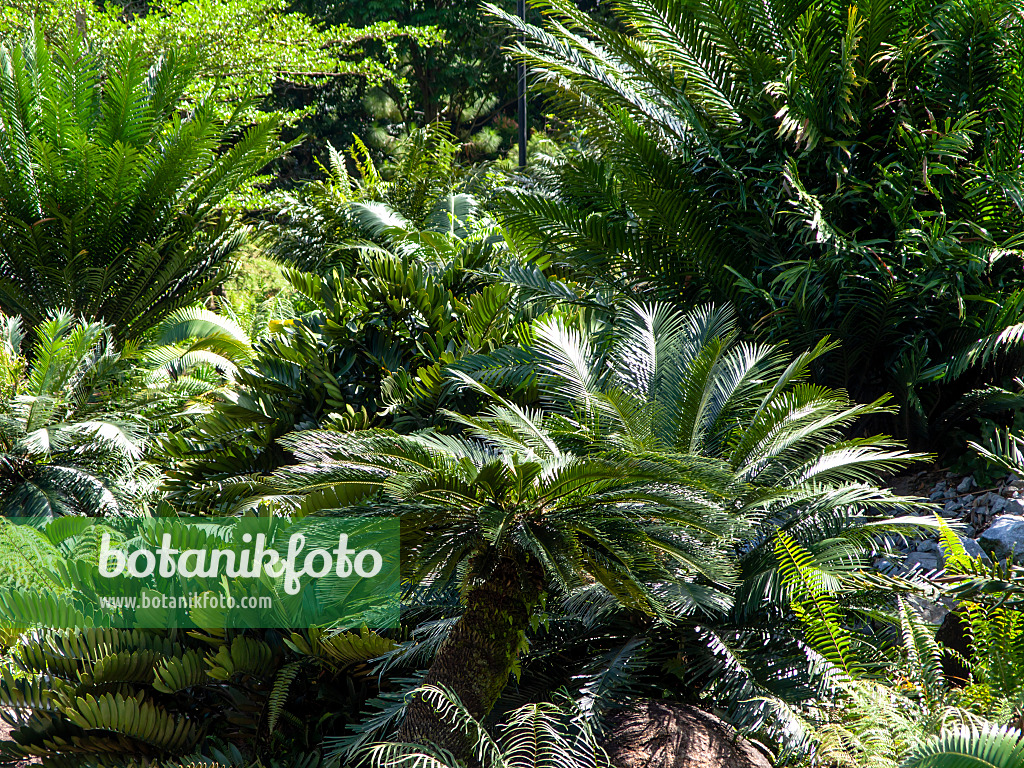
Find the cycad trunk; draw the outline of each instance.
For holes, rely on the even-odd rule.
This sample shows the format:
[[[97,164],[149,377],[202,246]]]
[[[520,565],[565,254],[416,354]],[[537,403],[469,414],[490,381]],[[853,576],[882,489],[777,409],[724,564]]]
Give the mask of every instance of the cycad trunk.
[[[465,611],[439,649],[423,683],[445,686],[457,694],[469,712],[478,718],[485,716],[495,704],[508,681],[518,650],[522,634],[529,626],[532,610],[539,597],[542,584],[540,569],[534,564],[525,567],[510,560],[502,560],[485,581],[467,595]],[[436,744],[463,758],[469,757],[469,745],[464,737],[439,717],[435,710],[418,696],[408,703],[406,715],[398,734],[399,741]]]

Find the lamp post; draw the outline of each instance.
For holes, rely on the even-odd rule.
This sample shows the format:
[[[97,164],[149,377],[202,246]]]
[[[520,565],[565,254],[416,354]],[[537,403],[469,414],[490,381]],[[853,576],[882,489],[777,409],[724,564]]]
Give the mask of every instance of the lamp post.
[[[526,90],[526,69],[525,64],[521,62],[518,66],[518,133],[519,165],[520,169],[525,169],[527,164],[527,113]],[[525,24],[526,14],[526,0],[517,0],[517,11],[520,18]]]

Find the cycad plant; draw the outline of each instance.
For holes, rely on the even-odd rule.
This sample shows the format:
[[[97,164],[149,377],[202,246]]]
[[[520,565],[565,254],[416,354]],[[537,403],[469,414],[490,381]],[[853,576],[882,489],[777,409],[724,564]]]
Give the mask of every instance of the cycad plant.
[[[101,61],[78,36],[50,48],[39,31],[18,47],[0,48],[0,309],[23,318],[30,331],[43,321],[49,308],[61,307],[90,321],[106,322],[117,340],[138,338],[174,310],[193,303],[222,281],[245,233],[222,207],[227,197],[283,150],[273,118],[245,129],[239,120],[244,104],[227,120],[217,118],[211,102],[186,102],[183,97],[193,75],[185,53],[171,54],[151,62],[134,46],[126,42]]]
[[[443,408],[462,409],[465,398],[443,373],[445,366],[513,344],[534,312],[514,289],[496,277],[509,258],[497,229],[471,195],[452,194],[431,200],[423,227],[382,202],[336,201],[347,228],[341,233],[306,222],[324,242],[339,236],[332,259],[311,258],[320,251],[311,248],[310,271],[285,270],[307,310],[302,316],[270,320],[267,334],[233,374],[236,392],[193,428],[168,437],[163,445],[177,464],[171,473],[173,499],[189,506],[230,508],[244,489],[225,483],[231,478],[267,473],[290,460],[276,439],[296,427],[307,429],[326,425],[362,427],[375,423],[406,431],[444,422]],[[295,257],[296,227],[294,222],[282,233],[280,246]],[[174,334],[201,332],[200,326],[192,322],[175,325]],[[219,330],[209,343],[221,344]]]
[[[542,703],[523,706],[511,714],[500,727],[500,733],[495,737],[472,715],[450,691],[436,686],[425,686],[422,692],[451,727],[465,733],[472,745],[471,753],[478,764],[494,768],[609,768],[610,761],[591,730],[568,711],[553,704]],[[397,768],[414,765],[424,768],[454,768],[462,763],[448,751],[408,743],[378,743],[366,749],[366,759],[373,768]]]
[[[306,183],[296,193],[285,198],[286,204],[271,224],[264,228],[267,252],[276,258],[305,270],[323,272],[342,263],[350,267],[354,256],[353,242],[368,236],[354,216],[360,204],[379,203],[417,229],[432,229],[452,200],[460,201],[467,185],[466,172],[455,162],[461,146],[439,122],[425,128],[413,128],[390,163],[376,164],[367,146],[357,137],[346,155],[330,147],[324,179]],[[350,173],[346,159],[351,159],[356,173]]]
[[[750,669],[783,649],[800,657],[799,629],[790,612],[790,589],[776,547],[780,533],[803,548],[834,593],[855,594],[845,577],[863,568],[871,541],[892,522],[867,520],[870,511],[910,505],[871,483],[878,473],[904,465],[915,457],[882,438],[844,439],[842,429],[883,404],[856,405],[843,395],[806,382],[810,363],[824,346],[793,360],[771,347],[737,343],[728,312],[709,308],[685,314],[663,306],[631,305],[612,323],[587,310],[536,322],[522,355],[510,369],[503,353],[469,374],[451,369],[454,380],[489,403],[480,417],[448,413],[454,435],[427,433],[405,437],[385,432],[298,432],[280,441],[300,462],[254,484],[264,498],[306,514],[350,504],[376,488],[384,490],[383,513],[389,506],[407,522],[404,546],[412,582],[439,588],[458,577],[466,607],[432,662],[425,681],[451,686],[475,717],[487,712],[505,685],[542,592],[571,595],[649,615],[654,622],[675,622],[674,647],[687,658],[691,688],[720,689],[722,701],[747,703],[756,694]],[[421,741],[440,727],[418,698],[411,703],[399,737]],[[480,381],[516,382],[541,394],[544,410],[523,410]],[[780,677],[790,683],[802,673],[788,658]],[[695,633],[714,650],[679,643]],[[765,635],[785,643],[764,647]]]
[[[536,27],[494,8],[519,38],[511,46],[558,115],[582,127],[578,146],[505,194],[500,205],[508,239],[525,252],[545,252],[565,271],[636,295],[656,289],[673,299],[735,301],[746,326],[804,349],[828,333],[841,345],[817,365],[816,378],[865,402],[891,391],[900,407],[899,415],[875,419],[885,430],[928,448],[975,409],[1019,406],[1019,399],[1003,388],[1020,368],[1022,191],[1024,187],[1024,82],[1019,65],[1024,47],[1024,29],[1017,0],[915,0],[905,3],[774,0],[634,0],[613,4],[614,26],[595,23],[569,0],[537,0],[547,23]],[[999,362],[978,352],[998,340]]]
[[[449,686],[475,718],[487,715],[505,687],[548,589],[568,590],[596,580],[620,601],[652,616],[669,616],[672,600],[704,600],[705,592],[660,594],[655,583],[684,581],[697,575],[714,585],[728,583],[732,576],[725,550],[746,522],[738,484],[719,462],[682,456],[590,454],[573,451],[553,435],[544,412],[528,412],[492,393],[493,402],[480,417],[454,417],[466,430],[461,437],[427,433],[405,436],[380,430],[348,432],[299,431],[281,440],[301,463],[280,470],[261,484],[266,497],[307,514],[352,503],[380,490],[384,495],[369,506],[370,513],[402,515],[404,574],[410,584],[439,589],[458,582],[466,608],[433,658],[424,683]],[[430,740],[465,757],[466,745],[460,733],[452,733],[426,699],[415,695],[408,705],[398,738],[423,743]]]
[[[31,350],[21,350],[24,335],[20,319],[5,317],[2,323],[2,372],[5,388],[0,405],[0,509],[5,516],[55,516],[67,514],[105,515],[130,511],[147,491],[146,470],[140,465],[148,427],[133,404],[121,355],[115,347],[109,327],[99,323],[80,322],[67,313],[59,313],[37,325]]]
[[[612,317],[589,309],[562,309],[535,323],[512,367],[502,355],[468,372],[471,376],[536,393],[552,414],[551,429],[579,451],[607,445],[626,455],[687,454],[720,461],[744,487],[743,503],[752,522],[731,553],[738,581],[722,603],[689,613],[671,639],[653,636],[646,653],[654,665],[665,663],[659,652],[649,653],[652,644],[673,643],[686,664],[674,667],[687,686],[713,696],[737,721],[749,726],[778,725],[784,706],[814,695],[814,661],[806,657],[807,631],[798,617],[794,572],[818,581],[844,622],[862,620],[891,600],[885,586],[863,581],[882,532],[917,522],[891,519],[892,513],[916,508],[913,500],[897,497],[878,485],[880,477],[919,458],[884,436],[849,437],[850,430],[860,419],[886,409],[884,400],[858,405],[845,394],[810,382],[813,363],[830,348],[827,342],[793,358],[778,346],[741,342],[735,317],[729,308],[703,307],[686,313],[664,305],[627,303]],[[844,656],[822,650],[815,652],[842,667]],[[764,705],[766,698],[783,707],[774,711]]]

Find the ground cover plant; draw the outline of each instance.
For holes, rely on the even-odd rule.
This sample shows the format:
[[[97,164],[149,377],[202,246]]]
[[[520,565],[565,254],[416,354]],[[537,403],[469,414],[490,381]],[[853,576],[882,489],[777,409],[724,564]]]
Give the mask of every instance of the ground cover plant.
[[[406,19],[389,3],[369,3],[363,31],[348,26],[356,12],[252,0],[67,3],[55,0],[0,10],[0,243],[0,707],[2,760],[55,766],[578,767],[686,764],[687,750],[744,768],[1013,768],[1024,764],[1024,550],[1024,464],[1021,435],[1024,7],[1018,0],[877,1],[535,0],[524,23],[509,7],[436,4]],[[213,627],[216,612],[191,607],[180,629],[118,629],[86,600],[100,531],[116,537],[138,519],[191,517],[209,539],[218,516],[400,520],[401,612],[396,626]],[[482,114],[499,114],[515,62],[522,62],[548,132],[533,135],[528,168],[480,161]],[[368,130],[329,147],[320,136],[280,138],[329,102]],[[305,153],[318,159],[317,179],[296,185],[294,169]],[[905,488],[938,480],[928,500]],[[384,93],[387,116],[361,96]]]

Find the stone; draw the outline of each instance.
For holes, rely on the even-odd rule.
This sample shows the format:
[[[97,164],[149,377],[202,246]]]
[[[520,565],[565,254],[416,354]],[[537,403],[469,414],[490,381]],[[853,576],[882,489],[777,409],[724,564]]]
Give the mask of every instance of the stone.
[[[957,493],[955,489],[950,489],[944,492],[944,498],[949,499],[954,499],[957,497]]]
[[[1014,560],[1018,564],[1024,562],[1024,516],[1012,514],[1007,514],[996,518],[988,529],[983,532],[977,541],[981,547],[996,559],[1002,560],[1008,557],[1012,550],[1015,554]]]
[[[896,565],[888,558],[882,557],[875,560],[873,564],[875,569],[883,573],[888,574],[896,569]]]
[[[937,603],[919,596],[911,596],[907,598],[908,602],[916,611],[918,615],[923,621],[936,627],[942,624],[946,617],[950,612],[951,608],[947,605],[943,603]]]
[[[922,542],[916,547],[916,551],[925,553],[930,552],[938,553],[940,550],[937,542],[929,539]]]
[[[612,717],[603,744],[613,766],[617,768],[771,768],[772,762],[750,742],[743,738],[729,725],[717,717],[692,706],[675,702],[640,699]]]
[[[964,477],[957,487],[957,491],[960,493],[966,493],[972,489],[975,485],[974,476],[969,475]]]
[[[1014,498],[1007,500],[1001,512],[1007,515],[1021,516],[1024,515],[1024,502],[1021,502],[1018,498]]]
[[[964,535],[969,539],[973,540],[976,537],[977,533],[976,529],[973,526],[969,525],[965,527]]]
[[[929,497],[929,501],[939,501],[945,498],[945,493],[944,489],[942,490],[936,490],[931,493]]]
[[[928,552],[915,552],[908,555],[904,561],[904,570],[910,570],[915,569],[924,572],[931,572],[939,569],[939,554]]]
[[[951,518],[955,517],[959,514],[963,507],[962,503],[955,499],[948,500],[939,514],[946,518]]]
[[[992,492],[990,492],[984,497],[985,502],[989,509],[996,513],[1004,511],[1008,501],[1000,495]]]

